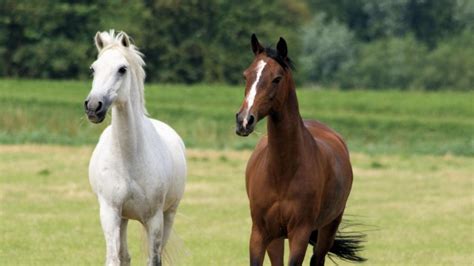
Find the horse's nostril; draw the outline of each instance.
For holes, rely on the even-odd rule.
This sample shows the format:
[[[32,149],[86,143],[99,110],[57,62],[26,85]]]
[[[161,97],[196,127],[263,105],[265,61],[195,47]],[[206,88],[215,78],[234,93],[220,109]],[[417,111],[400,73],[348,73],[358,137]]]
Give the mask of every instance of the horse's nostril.
[[[88,110],[88,105],[89,101],[87,100],[84,102],[84,106],[85,110]]]
[[[253,115],[250,115],[249,119],[248,120],[248,125],[252,125],[255,119]]]
[[[98,105],[95,111],[98,112],[101,110],[103,104],[101,100],[100,102],[99,100]]]

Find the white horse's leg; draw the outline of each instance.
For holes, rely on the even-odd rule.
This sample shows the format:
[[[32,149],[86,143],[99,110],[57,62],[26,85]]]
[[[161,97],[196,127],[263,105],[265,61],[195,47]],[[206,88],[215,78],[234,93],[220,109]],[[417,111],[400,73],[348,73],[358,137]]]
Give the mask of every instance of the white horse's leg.
[[[100,204],[100,218],[105,238],[106,244],[106,253],[107,251],[106,260],[106,266],[120,266],[119,252],[120,254],[120,230],[121,218],[117,209],[112,207],[107,203],[103,200],[99,200]]]
[[[169,237],[172,231],[172,227],[174,220],[175,215],[177,210],[177,206],[176,206],[164,212],[164,216],[163,237],[163,247],[166,245],[169,239]]]
[[[159,209],[156,214],[150,219],[148,221],[146,225],[148,240],[149,255],[148,264],[150,266],[162,266],[162,260],[161,255],[163,239],[163,212]]]
[[[121,219],[120,230],[120,255],[121,265],[124,266],[129,266],[130,264],[131,259],[128,251],[127,238],[127,231],[128,219]]]

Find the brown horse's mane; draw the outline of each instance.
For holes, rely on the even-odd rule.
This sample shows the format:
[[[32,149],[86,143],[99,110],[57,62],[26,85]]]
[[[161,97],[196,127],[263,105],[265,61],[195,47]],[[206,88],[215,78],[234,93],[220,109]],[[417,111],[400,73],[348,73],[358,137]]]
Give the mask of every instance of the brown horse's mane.
[[[295,71],[295,67],[293,61],[288,57],[284,57],[278,53],[278,51],[270,47],[266,47],[264,50],[265,54],[269,57],[273,59],[281,65],[285,70],[290,69],[293,71]]]

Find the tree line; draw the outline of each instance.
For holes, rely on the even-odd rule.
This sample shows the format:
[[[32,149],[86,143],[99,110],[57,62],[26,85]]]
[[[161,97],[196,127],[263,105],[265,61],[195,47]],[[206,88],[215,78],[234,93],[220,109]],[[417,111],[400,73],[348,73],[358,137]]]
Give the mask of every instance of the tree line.
[[[252,58],[249,43],[251,33],[256,33],[261,41],[268,45],[274,45],[281,35],[289,43],[289,54],[296,63],[295,77],[298,83],[323,87],[389,89],[423,89],[432,90],[447,89],[470,90],[474,83],[474,0],[279,0],[274,1],[254,0],[229,1],[225,0],[78,0],[74,1],[54,0],[2,0],[0,7],[0,76],[20,78],[88,79],[88,67],[96,55],[93,38],[96,31],[113,29],[126,31],[146,56],[147,81],[175,83],[211,83],[222,82],[234,84],[242,82],[241,74]]]

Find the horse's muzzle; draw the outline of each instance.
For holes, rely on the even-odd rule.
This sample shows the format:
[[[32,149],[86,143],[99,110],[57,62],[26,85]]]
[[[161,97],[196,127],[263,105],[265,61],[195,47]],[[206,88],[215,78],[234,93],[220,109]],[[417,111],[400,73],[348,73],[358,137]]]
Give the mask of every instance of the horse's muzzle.
[[[241,112],[236,114],[236,134],[240,136],[246,137],[252,133],[256,124],[256,120],[254,115],[248,113],[245,117]]]
[[[109,105],[104,99],[100,100],[97,99],[97,97],[89,97],[84,101],[84,106],[85,112],[89,120],[93,123],[101,123],[105,118]]]

